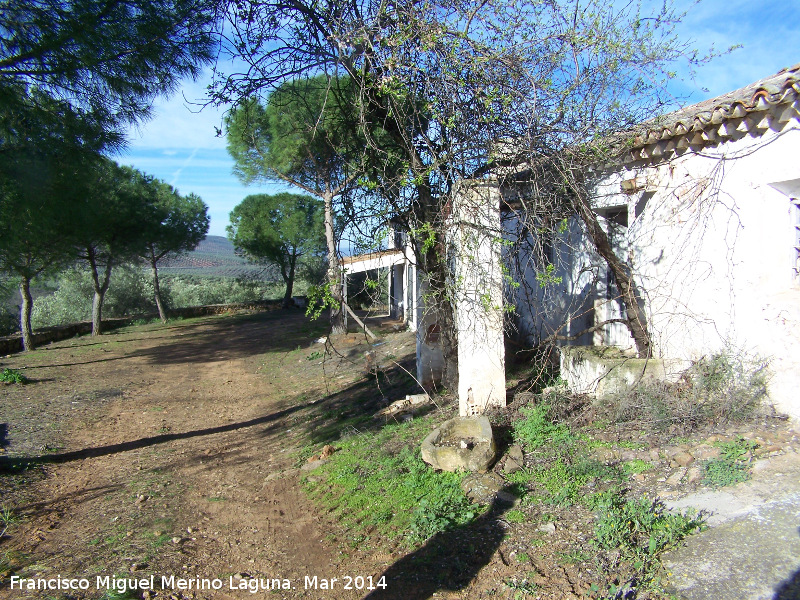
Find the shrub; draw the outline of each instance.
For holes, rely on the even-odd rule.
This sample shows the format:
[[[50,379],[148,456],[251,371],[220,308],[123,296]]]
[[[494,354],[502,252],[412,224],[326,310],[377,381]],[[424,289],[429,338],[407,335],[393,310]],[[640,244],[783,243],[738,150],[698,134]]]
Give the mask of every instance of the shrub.
[[[754,355],[749,355],[743,352],[723,352],[697,361],[686,373],[692,382],[690,399],[698,404],[708,419],[717,422],[740,422],[746,420],[757,412],[763,400],[767,397],[769,374],[769,361]]]
[[[91,316],[91,309],[94,292],[90,271],[83,268],[74,268],[61,273],[57,280],[58,286],[56,292],[37,298],[34,302],[31,321],[34,328],[66,324],[89,320]],[[129,265],[119,265],[112,272],[112,276],[103,306],[103,316],[108,317],[120,317],[151,312],[155,311],[152,282],[148,275],[138,267]]]
[[[25,384],[29,382],[28,378],[23,375],[18,371],[14,369],[5,368],[0,374],[0,382],[6,383],[21,384]]]
[[[616,422],[636,422],[649,425],[663,430],[676,423],[688,431],[708,424],[719,424],[743,422],[755,416],[767,395],[767,385],[769,377],[768,361],[742,352],[725,351],[699,360],[683,373],[678,383],[655,381],[644,382],[609,398]]]
[[[165,305],[169,308],[258,301],[280,297],[283,292],[281,285],[253,278],[167,277],[161,279],[161,294]],[[35,328],[66,324],[89,320],[94,292],[90,272],[83,268],[74,268],[63,272],[57,277],[57,291],[35,299],[32,314],[32,323]],[[135,265],[121,265],[114,269],[103,307],[103,317],[120,317],[151,313],[156,311],[152,278],[149,272]],[[14,316],[13,331],[19,327]]]
[[[12,335],[14,333],[19,330],[19,316],[6,307],[2,307],[0,310],[0,336]]]
[[[281,297],[284,291],[280,284],[264,282],[258,279],[242,277],[235,279],[204,277],[165,277],[162,282],[162,291],[166,290],[170,300],[170,306],[176,308],[214,304],[221,304],[259,301]]]

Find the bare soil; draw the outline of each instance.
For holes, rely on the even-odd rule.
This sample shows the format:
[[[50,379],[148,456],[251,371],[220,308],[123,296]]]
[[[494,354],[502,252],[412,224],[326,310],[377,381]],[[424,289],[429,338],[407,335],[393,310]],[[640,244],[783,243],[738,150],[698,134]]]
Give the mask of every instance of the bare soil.
[[[376,410],[386,403],[365,367],[370,346],[361,334],[350,334],[335,340],[335,357],[323,360],[324,344],[313,344],[325,327],[308,321],[299,312],[277,311],[269,313],[215,317],[133,328],[96,338],[79,338],[1,360],[3,368],[20,369],[32,383],[0,387],[3,458],[6,472],[20,459],[40,466],[0,477],[3,504],[14,508],[24,521],[0,547],[11,559],[0,582],[0,597],[20,597],[9,589],[10,576],[91,577],[92,590],[52,595],[67,598],[100,597],[93,580],[98,575],[141,577],[152,573],[188,578],[223,578],[223,590],[211,593],[171,592],[175,597],[249,598],[249,591],[228,591],[229,577],[238,575],[288,579],[296,588],[286,597],[315,597],[302,588],[305,576],[324,578],[376,574],[383,564],[350,560],[325,540],[331,531],[298,486],[298,451],[310,442],[334,440],[334,431],[326,426],[327,413],[350,410],[350,403],[358,401],[361,409]],[[396,357],[408,356],[414,346],[410,334],[395,334],[380,348]],[[336,592],[325,597],[355,597]]]
[[[586,509],[556,507],[522,524],[505,518],[506,509],[490,511],[467,527],[437,535],[414,552],[376,540],[359,545],[304,494],[300,482],[306,460],[347,431],[373,426],[375,412],[416,389],[407,371],[413,371],[414,337],[387,320],[369,323],[384,336],[378,346],[357,332],[319,344],[325,325],[308,321],[299,311],[244,313],[127,328],[98,338],[77,338],[0,360],[1,368],[20,369],[32,383],[0,387],[0,502],[23,519],[0,540],[0,598],[101,598],[104,592],[95,588],[95,577],[155,578],[156,591],[136,591],[130,598],[363,598],[367,589],[344,589],[349,576],[353,588],[385,576],[389,587],[369,596],[384,598],[576,598],[586,596],[593,581],[608,581],[601,571],[615,568],[588,560],[593,516]],[[657,468],[630,481],[641,492],[679,495],[697,488],[698,483],[664,483],[678,469],[651,439]],[[11,591],[11,576],[50,578],[90,578],[90,590]],[[781,421],[768,422],[759,433],[779,453],[790,449],[793,434]],[[221,579],[220,591],[160,589],[161,576],[198,580]],[[274,587],[290,584],[292,588],[252,593],[245,588],[256,578]],[[386,367],[380,382],[373,375],[378,365]],[[609,432],[609,444],[626,435]]]

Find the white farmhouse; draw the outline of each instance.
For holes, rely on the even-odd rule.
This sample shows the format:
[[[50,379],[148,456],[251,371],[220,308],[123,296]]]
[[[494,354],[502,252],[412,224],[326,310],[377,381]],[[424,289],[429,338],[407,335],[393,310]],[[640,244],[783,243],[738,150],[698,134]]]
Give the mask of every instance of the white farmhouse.
[[[723,349],[743,350],[772,359],[770,394],[778,409],[800,420],[800,64],[745,87],[643,124],[615,165],[591,173],[592,204],[616,251],[634,276],[653,342],[652,355],[677,368]],[[596,254],[577,218],[566,222],[559,236],[538,243],[545,256],[533,257],[522,242],[537,235],[521,227],[526,220],[519,215],[519,190],[489,181],[465,182],[455,191],[448,246],[457,290],[454,294],[458,340],[460,413],[482,412],[487,406],[505,404],[504,329],[521,343],[535,344],[550,338],[558,345],[635,347],[626,326],[619,322],[626,314],[605,262]],[[395,235],[388,251],[345,260],[347,272],[389,266],[392,314],[402,315],[417,334],[418,377],[425,385],[434,382],[441,368],[435,307],[424,307],[424,283],[416,271],[412,248],[405,237]],[[514,319],[509,318],[508,304],[514,305]],[[508,285],[511,277],[523,285]]]
[[[800,419],[800,64],[738,90],[691,106],[646,124],[618,165],[593,174],[593,204],[619,256],[635,276],[654,344],[653,355],[683,363],[725,348],[742,349],[772,358],[770,394],[778,409]],[[573,222],[553,244],[551,284],[537,290],[535,278],[542,265],[508,254],[507,261],[516,261],[520,279],[528,283],[511,295],[517,308],[519,335],[534,342],[556,333],[564,337],[578,337],[561,344],[587,345],[600,344],[632,349],[633,342],[624,323],[612,323],[580,335],[605,321],[625,316],[606,264],[596,255],[581,229]],[[508,238],[518,239],[513,213],[506,223]]]

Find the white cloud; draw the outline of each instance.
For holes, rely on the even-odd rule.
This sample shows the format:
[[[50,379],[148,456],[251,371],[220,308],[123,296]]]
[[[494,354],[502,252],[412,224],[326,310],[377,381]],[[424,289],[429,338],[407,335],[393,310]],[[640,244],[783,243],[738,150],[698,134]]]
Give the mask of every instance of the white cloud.
[[[692,101],[697,101],[726,93],[773,74],[800,61],[800,56],[797,52],[796,40],[800,38],[800,2],[782,2],[754,3],[750,0],[706,0],[696,5],[690,0],[680,0],[679,5],[688,12],[678,31],[682,38],[694,40],[693,46],[702,52],[713,45],[717,51],[722,52],[735,45],[743,46],[730,53],[715,59],[697,69],[697,77],[688,86]]]
[[[197,154],[199,149],[195,147],[190,155],[183,163],[180,168],[173,173],[172,179],[169,184],[177,188],[180,176],[184,169],[190,165]]]
[[[129,131],[129,144],[131,148],[186,148],[225,149],[225,137],[217,137],[216,132],[222,129],[224,110],[207,104],[206,87],[210,82],[210,71],[206,71],[203,78],[196,82],[187,80],[176,94],[168,98],[160,98],[155,102],[152,113],[154,117],[142,125]]]

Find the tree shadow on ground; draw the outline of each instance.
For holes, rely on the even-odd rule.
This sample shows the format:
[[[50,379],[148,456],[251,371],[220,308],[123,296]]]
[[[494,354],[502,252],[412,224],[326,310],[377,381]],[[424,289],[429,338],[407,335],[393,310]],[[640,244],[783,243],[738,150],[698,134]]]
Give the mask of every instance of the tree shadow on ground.
[[[357,426],[361,429],[373,429],[381,427],[384,423],[373,418],[374,413],[383,405],[383,393],[400,394],[412,389],[413,380],[399,367],[395,368],[361,380],[341,391],[311,402],[300,402],[262,416],[243,421],[182,432],[160,434],[123,442],[65,452],[43,454],[38,456],[0,456],[0,473],[13,473],[41,464],[58,464],[130,451],[175,441],[239,430],[260,425],[271,424],[262,432],[265,436],[286,426],[284,419],[294,416],[305,423],[310,440],[314,443],[326,443],[339,439],[343,430]],[[0,443],[6,443],[5,433],[0,428]],[[383,382],[381,387],[376,386],[376,378]]]
[[[8,436],[8,423],[0,423],[0,449],[5,449],[9,444],[7,436]]]
[[[273,351],[288,351],[307,346],[314,338],[324,334],[328,326],[322,320],[314,322],[305,317],[303,313],[288,309],[248,315],[240,315],[203,323],[203,330],[194,332],[170,343],[135,350],[126,356],[144,358],[154,364],[187,364],[226,361]]]
[[[797,570],[792,576],[781,583],[776,589],[772,600],[800,600],[800,570]]]
[[[797,569],[792,575],[777,586],[772,600],[800,600],[800,569]],[[800,528],[798,528],[798,532],[800,535]]]
[[[25,366],[27,370],[76,366],[138,358],[143,358],[153,364],[187,364],[226,361],[277,350],[290,351],[309,344],[312,339],[324,333],[328,325],[320,321],[313,322],[297,311],[278,310],[262,313],[228,316],[224,319],[205,317],[202,322],[168,328],[182,330],[177,340],[173,337],[171,343],[158,343],[151,347],[136,349],[127,354],[70,362],[46,364],[32,364]],[[75,345],[74,350],[79,351],[83,349],[115,342],[159,342],[164,336],[145,337],[132,339],[119,338],[119,332],[108,332],[101,341]]]
[[[403,557],[382,573],[387,587],[374,590],[366,596],[364,600],[426,600],[441,591],[460,591],[467,587],[483,567],[489,563],[505,537],[504,521],[500,517],[514,505],[501,497],[495,497],[487,512],[470,523],[435,535],[421,548]]]
[[[173,441],[233,431],[277,420],[289,415],[304,407],[298,405],[245,421],[179,433],[171,433],[145,437],[135,440],[102,446],[87,448],[81,450],[28,457],[0,457],[0,473],[9,472],[15,472],[39,464],[57,464],[109,455],[143,448]]]
[[[375,417],[379,410],[386,407],[389,403],[420,391],[416,382],[407,372],[415,360],[411,358],[401,362],[393,368],[384,370],[379,369],[366,373],[366,377],[343,390],[329,395],[309,406],[306,432],[311,443],[316,444],[333,443],[346,434],[377,430],[387,424],[387,419]],[[426,407],[416,413],[417,417],[426,411]],[[264,431],[269,433],[275,426]]]

